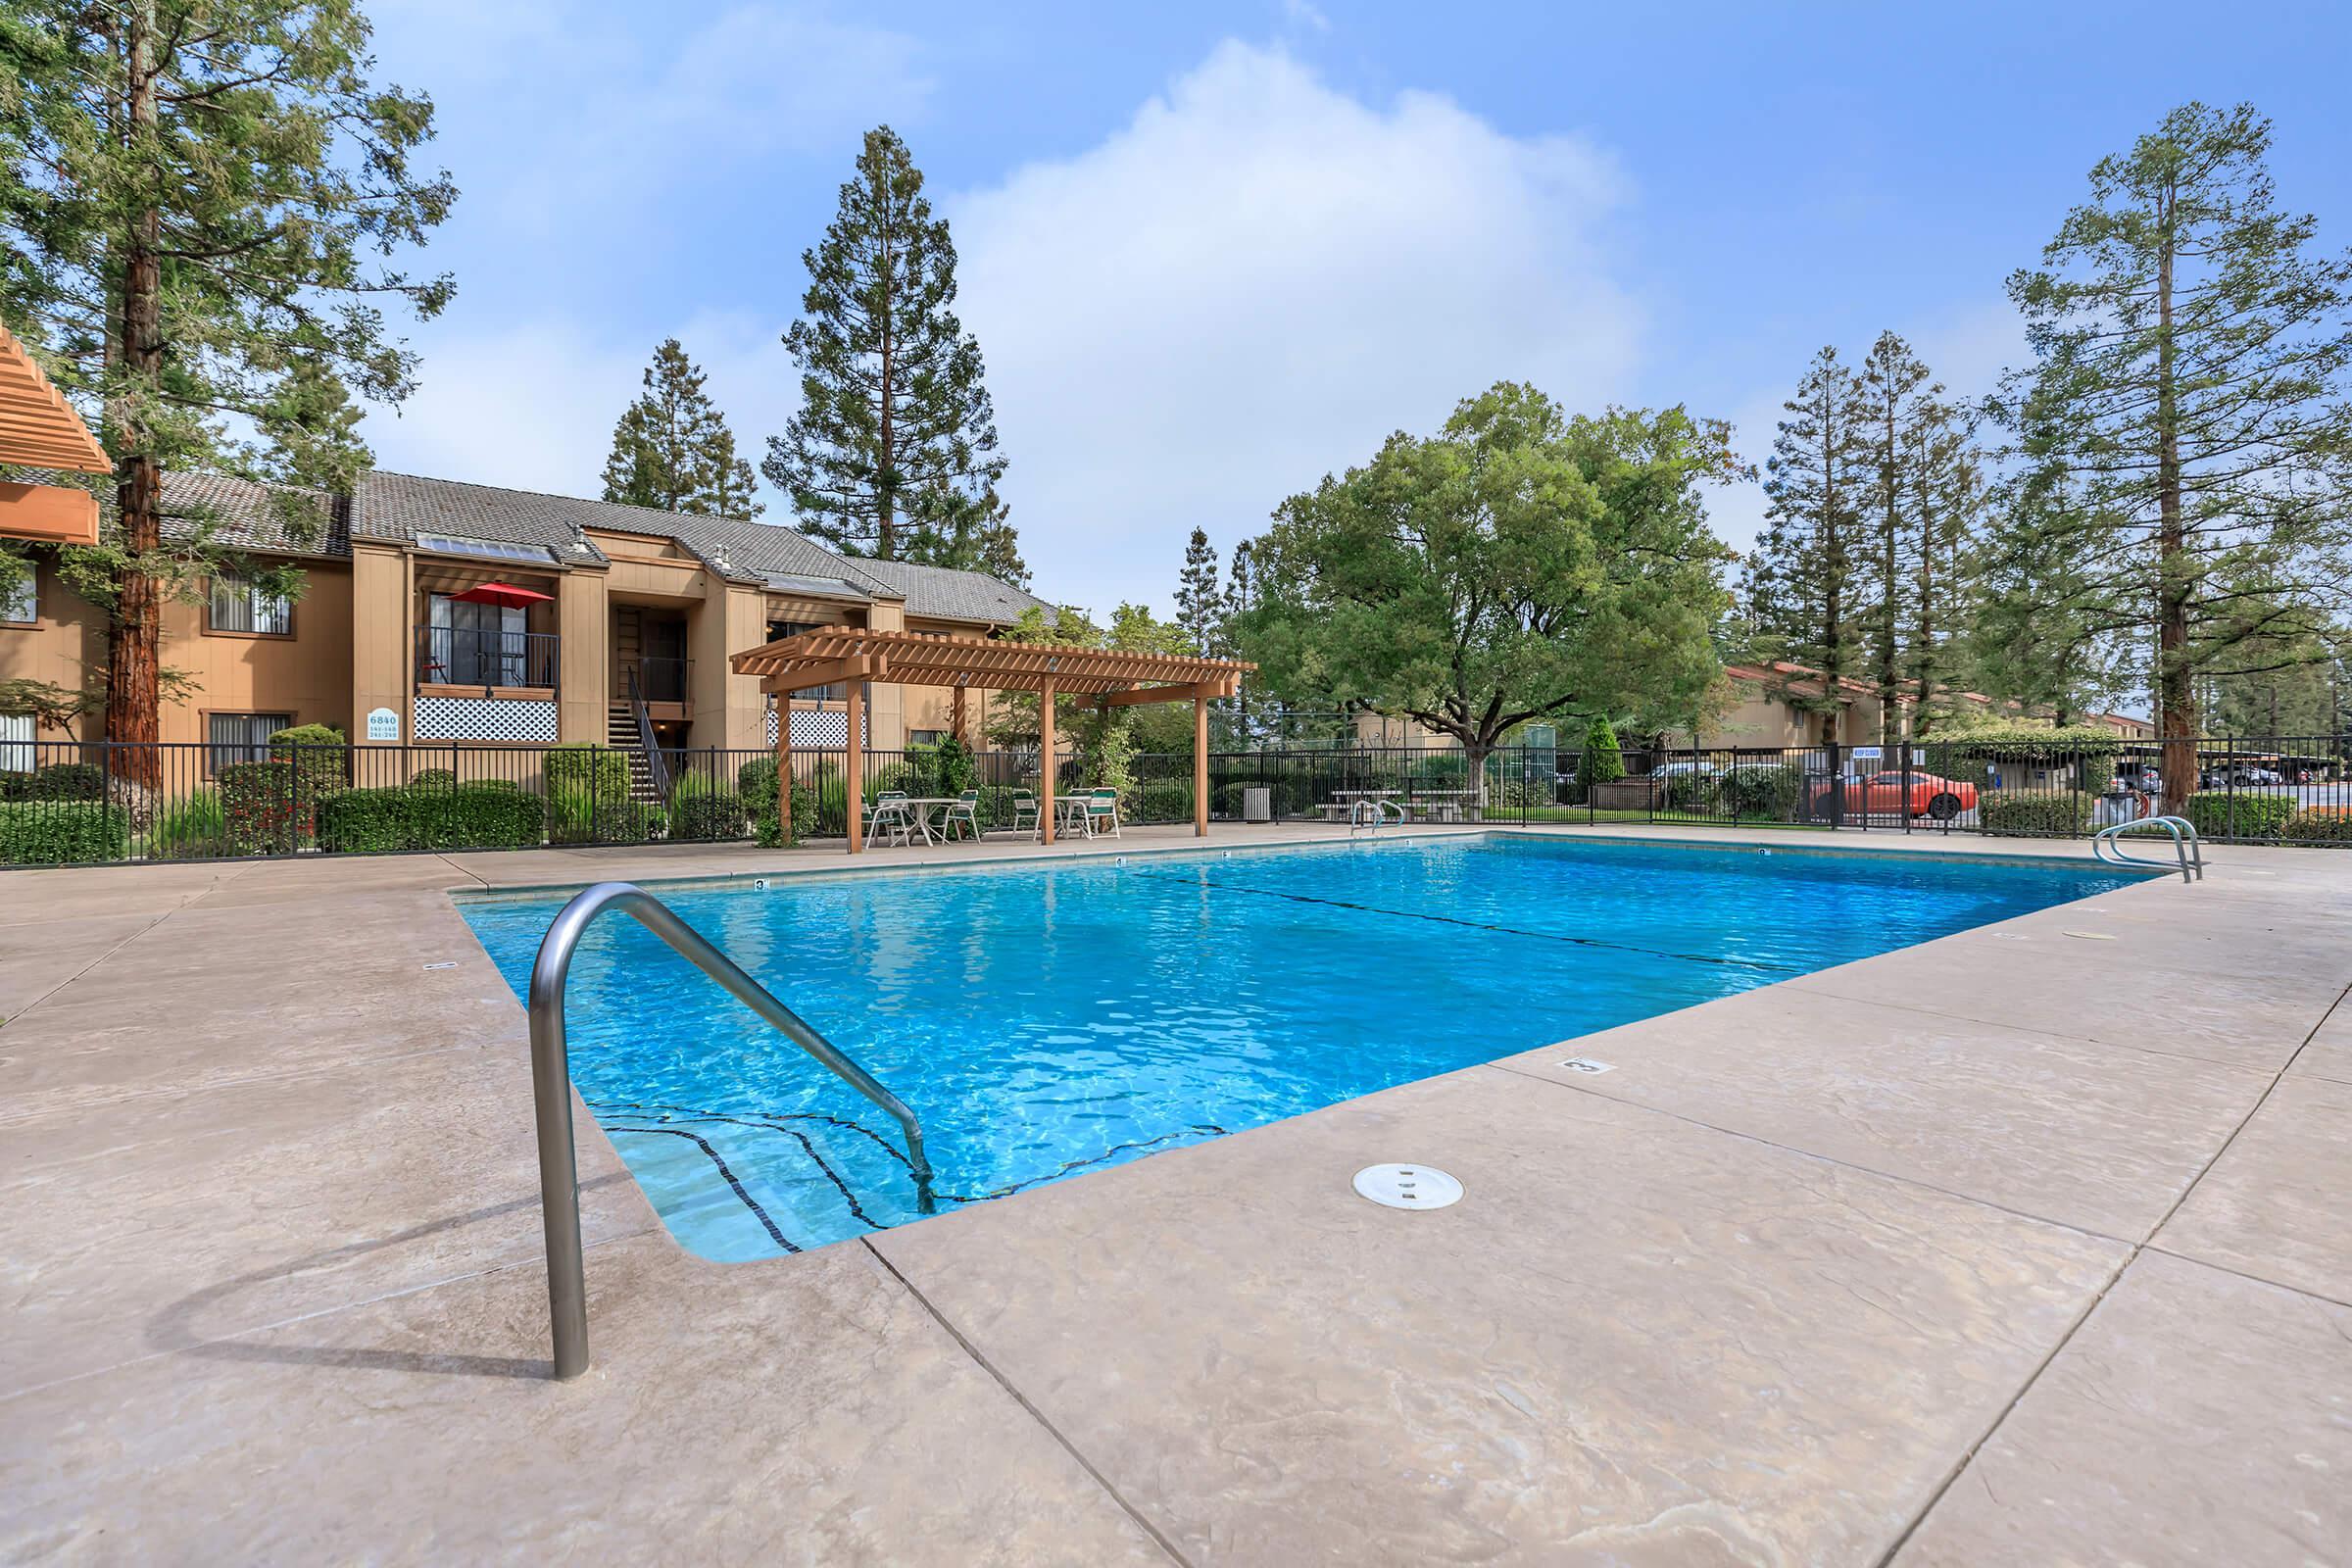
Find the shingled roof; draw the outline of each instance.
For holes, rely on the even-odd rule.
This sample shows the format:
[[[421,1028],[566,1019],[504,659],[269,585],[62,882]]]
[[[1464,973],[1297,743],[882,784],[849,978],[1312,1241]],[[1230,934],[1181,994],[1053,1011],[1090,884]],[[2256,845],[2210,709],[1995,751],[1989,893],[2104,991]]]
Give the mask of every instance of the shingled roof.
[[[1010,624],[1029,609],[1042,609],[1052,617],[1053,607],[1036,596],[983,573],[903,562],[858,559],[857,568],[893,588],[906,602],[906,612],[912,616]]]
[[[347,499],[322,492],[270,486],[223,475],[167,471],[163,481],[162,502],[165,537],[175,540],[191,539],[200,527],[210,527],[209,539],[225,548],[318,559],[348,559],[351,553],[351,508]],[[116,523],[114,497],[100,498],[104,526],[112,533]]]

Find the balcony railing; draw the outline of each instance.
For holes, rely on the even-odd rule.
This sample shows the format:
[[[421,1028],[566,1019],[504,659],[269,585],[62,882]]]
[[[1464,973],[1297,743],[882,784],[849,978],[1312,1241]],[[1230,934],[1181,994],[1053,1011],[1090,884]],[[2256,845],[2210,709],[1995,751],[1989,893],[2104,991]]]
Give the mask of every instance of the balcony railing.
[[[418,685],[445,685],[554,690],[558,687],[560,638],[559,634],[427,626],[416,630],[416,677]]]
[[[683,658],[644,657],[634,661],[637,676],[637,689],[644,701],[651,703],[684,703],[690,700],[692,660]],[[623,666],[615,690],[624,692],[628,691],[627,668]]]

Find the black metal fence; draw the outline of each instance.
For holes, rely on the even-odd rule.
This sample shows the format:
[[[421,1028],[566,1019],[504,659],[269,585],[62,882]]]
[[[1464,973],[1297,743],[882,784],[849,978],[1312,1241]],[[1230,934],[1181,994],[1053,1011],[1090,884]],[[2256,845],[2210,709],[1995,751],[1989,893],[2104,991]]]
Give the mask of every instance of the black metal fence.
[[[1020,798],[1041,790],[1035,752],[866,751],[854,792],[843,750],[795,749],[789,820],[779,806],[774,755],[767,750],[668,750],[660,774],[619,748],[475,745],[226,747],[0,740],[0,865],[474,849],[839,839],[883,791],[903,792],[931,830],[946,831],[948,802],[973,791],[972,823],[983,835],[1029,827]],[[1360,815],[1432,824],[1643,823],[2071,838],[2166,809],[2188,817],[2207,839],[2315,846],[2352,845],[2352,737],[2129,743],[2083,752],[1956,739],[1880,751],[1857,747],[1640,749],[1589,757],[1550,748],[1503,747],[1476,762],[1459,750],[1425,748],[1269,748],[1210,755],[1208,814],[1219,820],[1346,821]],[[1125,824],[1183,823],[1195,816],[1193,758],[1176,753],[1133,758],[1118,808]],[[1067,796],[1090,782],[1083,760],[1061,760],[1055,792]]]

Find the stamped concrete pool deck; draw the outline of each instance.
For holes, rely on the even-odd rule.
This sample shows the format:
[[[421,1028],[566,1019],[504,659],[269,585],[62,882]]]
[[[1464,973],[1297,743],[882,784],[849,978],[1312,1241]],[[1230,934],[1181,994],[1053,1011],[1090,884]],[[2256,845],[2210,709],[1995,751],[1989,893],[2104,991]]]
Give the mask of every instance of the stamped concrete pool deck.
[[[713,1265],[673,1245],[591,1117],[578,1113],[593,1368],[552,1383],[523,1013],[449,900],[453,889],[838,870],[839,852],[677,848],[5,873],[0,886],[0,1560],[33,1562],[750,1560],[815,1563],[2318,1564],[2352,1560],[2352,856],[2219,847],[2205,883],[2156,880],[790,1258]],[[1379,1209],[1348,1190],[1358,1166],[1400,1157],[1453,1171],[1468,1196],[1443,1212]],[[1869,834],[1802,846],[1886,853],[2018,854],[2018,844]],[[1069,853],[999,846],[876,852],[874,864]],[[1793,836],[1597,827],[1566,832],[1793,846]],[[1210,848],[1346,836],[1312,829],[1221,829]],[[1123,854],[1196,848],[1188,835],[1133,830]]]

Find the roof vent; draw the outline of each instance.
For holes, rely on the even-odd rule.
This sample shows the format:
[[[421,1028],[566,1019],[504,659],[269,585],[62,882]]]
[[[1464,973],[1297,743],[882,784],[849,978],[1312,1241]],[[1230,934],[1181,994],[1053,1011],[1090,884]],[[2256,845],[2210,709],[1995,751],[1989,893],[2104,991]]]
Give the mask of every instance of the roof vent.
[[[722,573],[732,570],[731,553],[728,547],[722,544],[715,553],[715,564]]]
[[[572,525],[572,549],[577,554],[588,555],[593,553],[583,524],[575,520]]]

